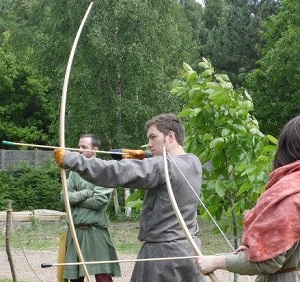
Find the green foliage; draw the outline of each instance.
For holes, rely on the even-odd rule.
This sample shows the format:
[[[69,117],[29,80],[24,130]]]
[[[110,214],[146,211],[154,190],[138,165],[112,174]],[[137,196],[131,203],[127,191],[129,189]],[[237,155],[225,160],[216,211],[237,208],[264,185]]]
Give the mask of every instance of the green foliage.
[[[299,86],[300,68],[297,66],[300,59],[299,44],[300,46],[300,17],[299,12],[300,6],[300,2],[295,0],[286,0],[281,2],[281,8],[279,13],[271,18],[264,26],[264,31],[261,35],[261,39],[258,46],[261,57],[258,63],[258,68],[247,77],[247,88],[251,90],[252,95],[255,107],[255,114],[261,125],[263,131],[277,137],[281,129],[287,121],[299,114],[299,109],[300,95]]]
[[[176,96],[170,94],[171,80],[178,75],[177,71],[183,61],[198,61],[199,54],[209,56],[219,71],[223,71],[240,83],[257,58],[254,48],[262,22],[273,12],[274,1],[214,0],[207,1],[205,9],[193,0],[178,1],[172,0],[150,1],[132,0],[116,1],[96,0],[81,35],[74,59],[70,80],[66,110],[66,143],[70,147],[77,145],[79,135],[89,132],[99,135],[105,150],[111,147],[136,147],[144,143],[143,124],[150,117],[156,114],[166,112],[178,112],[181,107],[181,100]],[[63,80],[70,49],[82,18],[90,2],[71,0],[18,1],[2,0],[0,7],[0,89],[1,102],[0,113],[1,122],[0,131],[3,139],[33,143],[57,145],[59,106]],[[250,18],[251,11],[255,14],[255,19]]]
[[[41,167],[36,167],[32,166],[27,163],[22,164],[9,170],[4,170],[0,171],[0,192],[1,196],[0,203],[0,209],[2,210],[6,208],[7,200],[9,199],[13,200],[13,210],[16,211],[24,210],[45,209],[62,210],[63,207],[60,201],[61,182],[60,181],[60,172],[56,165],[55,165],[50,161],[45,161]]]
[[[107,213],[110,219],[111,219],[115,221],[123,221],[125,216],[124,217],[124,212],[123,212],[125,204],[124,195],[124,189],[118,188],[117,187],[118,203],[120,208],[120,212],[117,214],[116,215],[114,203],[112,196],[111,198],[108,205],[107,209]]]
[[[259,34],[263,22],[272,14],[276,12],[276,1],[272,0],[258,1],[236,0],[227,0],[223,1],[217,0],[208,0],[204,12],[204,36],[202,56],[209,58],[219,72],[223,72],[227,74],[234,85],[243,85],[246,74],[253,69],[258,58],[257,50],[255,48],[256,43],[258,42]]]
[[[201,4],[196,2],[195,0],[179,0],[179,2],[183,7],[186,17],[190,23],[191,25],[190,33],[192,33],[193,37],[193,38],[197,43],[196,51],[199,55],[200,54],[202,53],[202,49],[205,38],[205,32],[203,32],[205,29],[205,22],[204,15],[206,15],[203,8]],[[215,16],[217,13],[215,9],[214,14]],[[198,54],[197,57],[195,61],[198,60]],[[209,16],[205,17],[209,19]],[[206,8],[205,11],[206,13]]]
[[[4,39],[2,47],[0,43],[0,98],[1,102],[0,109],[0,139],[5,140],[16,140],[30,143],[32,142],[43,143],[49,140],[47,125],[50,121],[47,99],[46,97],[49,86],[49,79],[43,78],[36,74],[36,71],[27,63],[19,60],[17,56],[9,50],[8,43],[10,35],[8,31],[2,35]]]
[[[125,203],[127,207],[131,207],[135,209],[138,213],[141,209],[143,204],[144,194],[145,196],[145,190],[141,189],[139,189],[135,191],[127,198]]]
[[[275,139],[264,135],[259,129],[257,120],[249,113],[254,110],[251,98],[246,91],[235,90],[232,85],[227,75],[215,73],[214,68],[208,60],[204,59],[199,65],[204,71],[198,73],[185,63],[184,68],[183,79],[174,81],[172,93],[185,99],[186,105],[179,115],[185,122],[186,134],[186,150],[197,155],[204,164],[210,162],[210,166],[204,166],[203,198],[210,211],[218,221],[223,217],[231,218],[232,222],[226,222],[225,229],[233,227],[236,239],[238,235],[238,230],[241,226],[244,211],[252,207],[263,190],[271,168],[271,161],[276,147],[269,142]]]
[[[62,189],[60,171],[53,162],[53,160],[48,160],[46,159],[40,167],[29,165],[26,161],[17,166],[12,167],[7,170],[0,170],[0,192],[1,196],[0,201],[0,210],[6,209],[7,205],[7,200],[13,200],[13,210],[16,211],[40,209],[47,209],[63,211],[65,210],[64,204],[60,200],[60,193]],[[122,212],[116,216],[113,200],[111,199],[108,206],[107,213],[111,219],[120,221],[124,220],[124,213]],[[125,205],[123,189],[118,189],[118,200],[121,210],[123,210]],[[139,211],[133,211],[132,218],[139,219]],[[34,217],[32,219],[32,227],[37,223]]]
[[[93,2],[93,7],[81,35],[74,59],[68,92],[68,99],[66,109],[66,128],[67,144],[70,148],[78,143],[78,136],[84,133],[95,133],[101,138],[104,150],[113,147],[135,147],[144,143],[143,123],[151,116],[165,111],[178,111],[180,101],[169,93],[172,77],[176,76],[176,71],[183,60],[191,60],[196,57],[196,42],[192,40],[191,27],[180,4],[173,0],[155,1],[144,1],[136,0],[114,1],[98,0]],[[2,29],[10,33],[9,50],[15,57],[17,61],[25,62],[29,69],[37,70],[42,78],[50,78],[46,89],[37,89],[33,94],[39,97],[46,94],[47,99],[44,104],[48,110],[45,114],[42,109],[31,113],[44,113],[42,121],[43,126],[42,130],[52,136],[57,136],[59,106],[62,83],[71,46],[82,18],[89,4],[89,1],[65,0],[51,0],[39,1],[31,0],[16,4],[0,6],[0,15],[3,15]],[[20,140],[20,136],[7,136],[8,140]],[[49,138],[48,143],[53,144],[58,138]],[[41,141],[36,138],[31,143]]]
[[[174,1],[167,0],[163,1],[150,1],[128,0],[109,3],[102,1],[94,9],[92,22],[97,22],[97,25],[91,24],[89,39],[94,53],[94,58],[91,54],[90,58],[93,62],[98,60],[98,65],[92,64],[93,72],[97,73],[97,87],[94,94],[99,97],[97,103],[97,114],[101,116],[101,122],[98,123],[98,127],[103,128],[101,135],[112,142],[113,146],[135,147],[144,143],[143,123],[150,117],[158,113],[179,109],[178,99],[169,94],[168,90],[171,84],[170,76],[175,76],[177,67],[181,64],[182,59],[193,56],[193,45],[190,39],[189,31],[190,27],[180,6]],[[73,118],[74,125],[78,124],[77,117]],[[82,103],[78,103],[75,107],[82,107]]]
[[[107,213],[110,219],[117,222],[123,221],[128,219],[123,211],[126,207],[128,207],[132,208],[130,216],[131,221],[132,220],[138,220],[140,217],[140,211],[142,207],[145,190],[141,189],[133,190],[133,188],[130,195],[125,201],[124,198],[125,198],[124,193],[124,189],[117,188],[118,198],[118,203],[120,207],[121,211],[117,214],[115,214],[115,209],[114,204],[112,198],[110,201],[107,209]]]

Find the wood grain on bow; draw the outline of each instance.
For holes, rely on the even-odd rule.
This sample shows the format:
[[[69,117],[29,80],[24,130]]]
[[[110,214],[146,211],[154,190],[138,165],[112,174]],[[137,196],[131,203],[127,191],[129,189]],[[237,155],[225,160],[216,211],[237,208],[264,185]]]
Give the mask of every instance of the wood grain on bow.
[[[60,147],[65,147],[65,114],[67,93],[69,80],[73,59],[79,38],[83,27],[93,4],[91,2],[81,23],[74,41],[70,54],[65,75],[64,81],[61,101],[60,122],[59,141]],[[74,226],[68,195],[67,181],[65,169],[61,169],[61,175],[63,191],[65,206],[68,220],[69,224],[69,228],[78,257],[79,261],[83,263],[82,267],[83,267],[87,281],[91,282],[87,268],[84,263],[84,259],[79,245],[76,233]]]
[[[183,231],[193,250],[195,255],[202,255],[201,251],[200,250],[194,240],[186,224],[178,207],[172,188],[169,175],[167,158],[167,154],[165,146],[164,145],[163,149],[164,171],[167,189],[168,191],[169,197],[171,201],[172,206],[177,218],[180,225]],[[209,273],[211,274],[207,274],[212,282],[220,282],[217,278],[214,273]]]

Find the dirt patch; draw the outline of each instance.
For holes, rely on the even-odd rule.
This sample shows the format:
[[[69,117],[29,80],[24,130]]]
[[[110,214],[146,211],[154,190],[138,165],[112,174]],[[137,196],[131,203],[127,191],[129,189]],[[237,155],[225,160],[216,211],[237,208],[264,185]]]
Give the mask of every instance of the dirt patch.
[[[25,251],[19,250],[13,250],[12,253],[16,274],[18,281],[39,282],[52,282],[57,281],[56,276],[56,267],[41,268],[41,263],[55,263],[57,260],[57,251],[39,251],[23,250]],[[6,249],[0,249],[0,278],[12,278],[11,270],[10,267],[5,250]],[[116,278],[113,280],[116,282],[123,282],[130,281],[130,278],[133,267],[133,263],[122,263],[121,266],[122,273],[122,277]],[[135,255],[119,254],[119,259],[134,259]],[[94,277],[92,275],[90,280],[94,281]]]

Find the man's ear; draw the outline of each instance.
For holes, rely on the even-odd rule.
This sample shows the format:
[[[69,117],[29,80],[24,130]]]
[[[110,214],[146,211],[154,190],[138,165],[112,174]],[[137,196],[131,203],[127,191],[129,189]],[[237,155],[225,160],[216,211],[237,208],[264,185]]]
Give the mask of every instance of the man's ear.
[[[169,131],[167,135],[169,142],[171,143],[175,141],[176,141],[175,133],[173,131]]]
[[[99,147],[94,147],[93,150],[95,151],[99,151]]]

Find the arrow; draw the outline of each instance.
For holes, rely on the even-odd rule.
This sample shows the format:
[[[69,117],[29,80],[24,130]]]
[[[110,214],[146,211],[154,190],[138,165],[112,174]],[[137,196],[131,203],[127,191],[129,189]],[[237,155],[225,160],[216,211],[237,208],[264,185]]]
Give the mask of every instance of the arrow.
[[[85,265],[92,264],[97,264],[116,263],[121,263],[136,262],[155,261],[177,260],[184,259],[196,259],[199,257],[197,256],[185,256],[183,257],[173,257],[157,258],[137,259],[130,259],[120,260],[100,261],[94,261],[88,262],[90,261],[84,262],[64,263],[55,263],[51,264],[43,263],[41,264],[41,268],[46,268],[55,266],[80,265],[87,264]]]
[[[2,143],[4,145],[22,146],[38,148],[55,149],[59,148],[72,151],[76,151],[83,152],[83,151],[88,152],[94,152],[104,154],[110,154],[121,155],[125,155],[129,153],[116,152],[112,151],[105,151],[97,150],[99,151],[84,149],[72,148],[55,146],[41,145],[34,144],[20,143],[8,141],[3,140]]]

